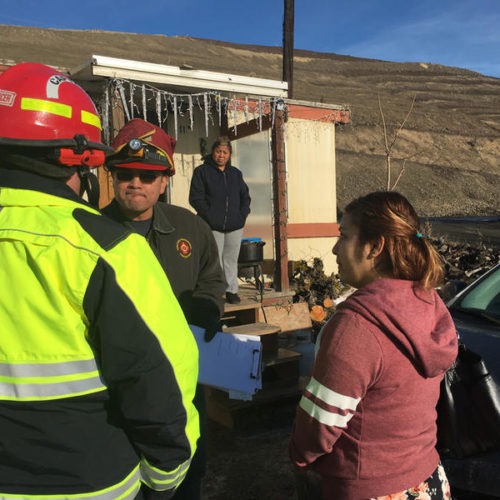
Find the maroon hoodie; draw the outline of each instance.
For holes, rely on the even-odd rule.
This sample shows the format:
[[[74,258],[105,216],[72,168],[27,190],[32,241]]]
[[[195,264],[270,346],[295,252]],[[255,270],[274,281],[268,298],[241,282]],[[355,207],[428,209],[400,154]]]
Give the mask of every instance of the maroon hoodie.
[[[436,450],[436,404],[443,375],[457,356],[457,337],[455,327],[446,307],[434,290],[423,290],[410,280],[379,279],[360,289],[343,302],[321,332],[319,348],[310,381],[299,404],[289,449],[291,459],[297,467],[311,467],[323,476],[323,499],[360,500],[399,492],[417,485],[431,475],[438,465],[439,457]]]

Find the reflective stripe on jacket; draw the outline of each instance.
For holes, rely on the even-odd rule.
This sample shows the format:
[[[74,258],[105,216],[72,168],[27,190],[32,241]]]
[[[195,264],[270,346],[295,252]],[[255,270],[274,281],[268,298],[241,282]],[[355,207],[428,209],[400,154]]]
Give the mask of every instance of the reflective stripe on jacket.
[[[122,481],[104,490],[96,491],[82,495],[81,493],[60,495],[50,495],[50,500],[80,500],[84,498],[87,500],[134,500],[140,489],[140,476],[139,465]],[[49,498],[45,495],[15,495],[7,493],[0,493],[0,500],[11,500],[35,499],[45,500]]]
[[[192,402],[197,381],[198,357],[197,347],[168,281],[145,240],[106,218],[77,198],[63,183],[25,172],[0,169],[0,319],[2,339],[0,356],[0,498],[35,498],[48,495],[52,498],[133,499],[142,482],[159,491],[174,489],[185,478],[199,433],[198,417]]]

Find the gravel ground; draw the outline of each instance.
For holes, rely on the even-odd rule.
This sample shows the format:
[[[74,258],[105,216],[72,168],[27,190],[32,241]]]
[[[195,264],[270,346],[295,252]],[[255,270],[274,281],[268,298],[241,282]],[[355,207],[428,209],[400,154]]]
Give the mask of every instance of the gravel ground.
[[[229,429],[209,420],[208,427],[208,457],[207,472],[203,485],[203,500],[297,500],[292,471],[287,453],[287,448],[295,410],[295,400],[271,406],[259,407],[239,416],[236,429]],[[452,492],[452,500],[499,500],[500,496],[495,497],[482,495],[457,490]]]
[[[203,486],[203,500],[275,500],[296,499],[293,476],[287,453],[287,449],[296,402],[289,402],[273,406],[265,406],[246,412],[239,417],[237,428],[232,430],[210,421],[208,427],[208,455],[207,472]]]

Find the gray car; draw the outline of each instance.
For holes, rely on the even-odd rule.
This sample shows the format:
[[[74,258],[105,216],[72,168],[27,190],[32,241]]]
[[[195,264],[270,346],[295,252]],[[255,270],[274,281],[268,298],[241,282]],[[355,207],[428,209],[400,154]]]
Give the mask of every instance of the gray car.
[[[500,264],[498,264],[460,292],[448,302],[448,306],[457,328],[460,339],[468,348],[482,356],[496,381],[500,384]],[[452,487],[474,493],[470,498],[500,498],[500,449],[482,455],[457,459],[444,459],[443,463]]]

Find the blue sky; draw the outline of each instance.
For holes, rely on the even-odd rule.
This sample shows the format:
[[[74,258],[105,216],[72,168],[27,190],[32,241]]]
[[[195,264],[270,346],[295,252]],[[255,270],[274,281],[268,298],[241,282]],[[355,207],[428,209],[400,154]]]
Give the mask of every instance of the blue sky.
[[[441,64],[469,69],[488,75],[500,77],[500,0],[295,0],[294,48],[400,62],[423,62]],[[137,2],[124,0],[0,0],[0,24],[20,25],[66,29],[92,29],[151,34],[178,35],[248,44],[282,46],[284,0],[141,0]]]

